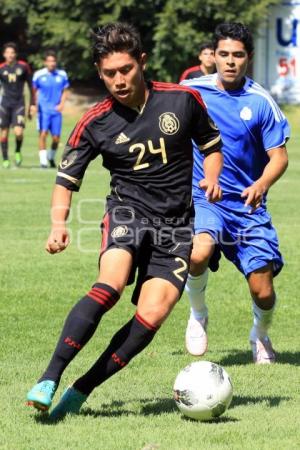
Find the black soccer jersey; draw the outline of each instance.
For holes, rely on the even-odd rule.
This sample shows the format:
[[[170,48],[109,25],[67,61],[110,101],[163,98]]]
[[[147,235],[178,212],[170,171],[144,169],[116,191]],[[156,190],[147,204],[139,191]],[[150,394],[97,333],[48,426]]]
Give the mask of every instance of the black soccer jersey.
[[[4,63],[0,64],[0,81],[3,88],[2,103],[4,105],[13,106],[20,103],[20,102],[24,101],[24,97],[23,93],[24,89],[24,83],[27,82],[30,88],[31,100],[30,98],[31,105],[33,102],[32,87],[32,77],[31,70],[28,64],[24,61],[18,60],[14,64],[10,64]]]
[[[201,70],[199,65],[197,66],[193,66],[185,70],[180,77],[180,82],[186,79],[190,79],[197,78],[201,77],[205,75],[203,71]]]
[[[200,151],[207,153],[220,150],[221,144],[219,132],[208,117],[205,106],[199,93],[188,88],[171,83],[150,82],[149,87],[149,96],[143,110],[139,111],[122,105],[113,98],[109,97],[88,111],[79,122],[69,138],[57,176],[56,183],[64,186],[70,190],[78,191],[88,163],[101,153],[104,165],[111,173],[111,194],[108,202],[129,205],[144,214],[161,217],[187,217],[190,211],[193,156],[191,138],[198,144]]]

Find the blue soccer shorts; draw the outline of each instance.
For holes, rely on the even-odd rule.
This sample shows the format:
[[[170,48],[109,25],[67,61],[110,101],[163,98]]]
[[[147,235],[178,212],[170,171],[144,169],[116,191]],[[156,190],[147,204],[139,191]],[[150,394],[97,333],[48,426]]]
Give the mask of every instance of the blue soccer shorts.
[[[39,107],[37,121],[38,119],[38,130],[41,131],[50,131],[51,135],[57,136],[61,136],[62,122],[62,116],[61,112],[53,110],[45,110]]]
[[[284,263],[279,249],[279,245],[276,231],[272,224],[270,216],[267,211],[262,209],[252,214],[236,212],[232,210],[225,209],[220,203],[212,204],[201,198],[194,198],[195,215],[194,230],[195,234],[204,233],[210,234],[221,249],[226,258],[235,264],[236,267],[247,277],[250,273],[263,267],[272,262],[274,277],[278,274],[282,268]]]

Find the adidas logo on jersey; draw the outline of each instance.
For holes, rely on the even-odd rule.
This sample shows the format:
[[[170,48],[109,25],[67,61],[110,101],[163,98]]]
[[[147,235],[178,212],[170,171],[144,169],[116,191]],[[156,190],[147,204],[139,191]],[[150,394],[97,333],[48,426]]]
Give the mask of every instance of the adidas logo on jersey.
[[[115,141],[115,144],[120,144],[125,143],[130,141],[130,139],[123,133],[121,133],[117,138]]]

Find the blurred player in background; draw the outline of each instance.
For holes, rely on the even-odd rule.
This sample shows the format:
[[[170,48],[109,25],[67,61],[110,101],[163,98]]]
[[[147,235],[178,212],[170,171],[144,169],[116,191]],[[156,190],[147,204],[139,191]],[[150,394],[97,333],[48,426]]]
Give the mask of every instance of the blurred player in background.
[[[23,139],[23,133],[25,125],[25,111],[24,84],[27,83],[30,93],[30,104],[28,112],[29,119],[35,111],[35,102],[32,87],[32,82],[31,69],[25,61],[17,60],[17,47],[15,43],[9,42],[4,45],[3,50],[3,56],[5,61],[0,65],[0,82],[2,86],[2,95],[0,107],[1,148],[2,152],[4,168],[10,168],[10,163],[8,153],[8,147],[9,127],[13,127],[16,140],[15,149],[15,164],[20,167],[22,161],[21,150]]]
[[[94,389],[125,366],[150,343],[180,297],[187,277],[192,240],[191,207],[191,185],[193,157],[191,136],[204,156],[204,177],[201,183],[210,201],[219,201],[221,193],[217,180],[222,167],[221,141],[219,131],[212,127],[199,93],[175,84],[145,81],[143,73],[147,56],[142,51],[139,34],[129,25],[117,23],[100,28],[95,36],[94,57],[99,73],[111,95],[87,112],[79,122],[70,136],[58,173],[52,201],[52,229],[46,248],[52,254],[63,251],[69,243],[66,223],[73,191],[78,191],[86,169],[91,160],[102,154],[103,164],[111,173],[111,193],[107,199],[107,210],[102,223],[103,236],[98,279],[89,292],[71,310],[49,365],[37,384],[27,395],[28,402],[39,409],[48,409],[63,372],[70,362],[93,335],[103,315],[115,305],[127,284],[132,283],[137,266],[139,271],[133,300],[137,307],[136,313],[113,337],[107,348],[87,373],[74,382],[72,387],[68,388],[51,414],[51,419],[59,419],[67,413],[76,413]]]
[[[200,47],[198,57],[200,64],[196,66],[193,66],[185,70],[180,77],[180,82],[186,79],[191,79],[201,77],[201,76],[211,74],[215,72],[215,66],[214,51],[212,43],[203,43]]]
[[[208,108],[208,112],[220,130],[223,142],[224,168],[220,178],[223,195],[222,201],[214,205],[208,203],[202,190],[198,188],[197,180],[202,178],[202,156],[195,151],[193,191],[196,215],[195,220],[195,235],[191,260],[191,266],[186,288],[191,303],[191,313],[186,333],[186,345],[189,352],[194,355],[203,355],[207,349],[207,333],[208,310],[205,301],[205,293],[208,275],[208,265],[215,271],[218,260],[219,249],[245,275],[253,301],[254,322],[250,334],[250,340],[254,362],[260,364],[275,362],[275,354],[268,336],[268,331],[273,315],[276,297],[273,285],[273,277],[279,273],[283,265],[282,258],[278,248],[278,239],[266,207],[266,198],[268,190],[282,175],[287,168],[288,158],[285,145],[290,133],[289,126],[285,117],[271,96],[258,84],[246,76],[247,66],[253,55],[253,43],[251,34],[244,25],[236,23],[218,25],[213,39],[217,73],[183,83],[200,92]]]
[[[57,68],[57,59],[56,54],[52,51],[48,51],[45,56],[44,68],[35,72],[33,78],[33,87],[37,94],[38,114],[39,146],[40,167],[47,168],[49,163],[52,168],[56,168],[55,160],[55,156],[59,143],[62,125],[62,113],[68,93],[69,82],[68,77],[65,71]],[[51,149],[47,151],[47,145],[46,143],[49,130],[52,136]]]

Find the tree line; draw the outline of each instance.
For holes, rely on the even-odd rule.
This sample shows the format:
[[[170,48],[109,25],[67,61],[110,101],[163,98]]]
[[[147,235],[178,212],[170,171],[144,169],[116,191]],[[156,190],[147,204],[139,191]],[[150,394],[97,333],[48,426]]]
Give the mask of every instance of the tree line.
[[[145,51],[148,53],[148,72],[151,77],[167,81],[177,81],[180,73],[187,67],[196,63],[197,50],[201,42],[209,40],[217,24],[228,21],[239,21],[247,24],[255,34],[260,24],[268,16],[268,8],[281,0],[143,0],[82,0],[0,0],[0,44],[12,40],[18,43],[21,57],[25,57],[34,68],[42,67],[44,50],[51,49],[56,50],[61,67],[66,69],[72,80],[91,80],[96,77],[91,58],[91,49],[90,30],[111,21],[126,21],[135,25],[141,33]]]

